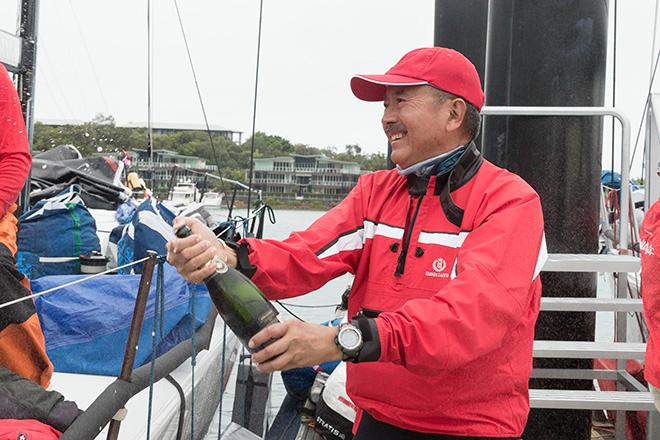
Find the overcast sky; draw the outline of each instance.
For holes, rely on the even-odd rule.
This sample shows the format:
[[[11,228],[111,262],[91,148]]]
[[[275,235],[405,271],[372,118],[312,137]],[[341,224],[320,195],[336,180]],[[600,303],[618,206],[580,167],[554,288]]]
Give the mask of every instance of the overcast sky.
[[[433,45],[433,0],[264,0],[263,29],[256,129],[294,141],[318,147],[333,146],[342,151],[346,144],[358,144],[367,152],[385,151],[386,143],[379,124],[383,104],[358,101],[349,91],[349,79],[355,73],[382,73],[411,48]],[[119,123],[147,121],[147,0],[40,0],[36,103],[36,119],[88,121],[98,113],[111,114]],[[259,0],[178,0],[210,124],[245,132],[244,139],[251,133],[259,7]],[[173,0],[153,0],[153,120],[157,122],[203,124],[203,119],[176,14]],[[618,1],[617,104],[630,117],[635,131],[639,123],[649,80],[655,0]],[[0,29],[15,31],[18,0],[0,0]]]
[[[368,151],[384,151],[386,143],[379,124],[382,104],[365,103],[353,98],[348,85],[352,73],[381,73],[410,48],[433,45],[433,0],[407,2],[380,0],[335,0],[331,1],[265,0],[264,7],[256,130],[283,136],[292,141],[319,147],[335,146],[341,151],[346,144],[358,144]],[[147,2],[134,0],[41,0],[39,28],[36,106],[36,119],[88,120],[100,112],[113,115],[118,122],[145,122],[147,118]],[[178,0],[183,21],[210,123],[246,133],[244,139],[251,133],[259,11],[259,0]],[[154,68],[153,120],[157,122],[204,123],[173,1],[152,0]],[[11,21],[0,26],[5,29],[16,25]],[[0,0],[10,4],[16,0]]]

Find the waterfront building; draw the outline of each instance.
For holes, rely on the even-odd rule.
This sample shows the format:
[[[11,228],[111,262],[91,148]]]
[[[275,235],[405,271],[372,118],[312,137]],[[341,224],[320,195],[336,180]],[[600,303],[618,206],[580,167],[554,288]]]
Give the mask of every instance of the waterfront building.
[[[329,158],[323,155],[311,155],[291,154],[287,156],[254,159],[253,187],[267,193],[280,194],[284,196],[295,196],[299,197],[312,195],[323,196],[332,199],[341,199],[354,187],[361,172],[360,165],[354,162],[342,161]],[[250,179],[246,171],[246,180]]]
[[[201,174],[186,172],[190,170],[203,173],[217,174],[217,169],[215,165],[209,164],[201,157],[182,155],[174,151],[163,149],[155,149],[153,152],[153,163],[151,163],[148,149],[134,149],[129,152],[129,156],[131,163],[131,169],[138,172],[143,179],[153,185],[155,190],[159,191],[180,180],[185,179],[198,184],[204,179]],[[172,175],[176,172],[175,176]]]

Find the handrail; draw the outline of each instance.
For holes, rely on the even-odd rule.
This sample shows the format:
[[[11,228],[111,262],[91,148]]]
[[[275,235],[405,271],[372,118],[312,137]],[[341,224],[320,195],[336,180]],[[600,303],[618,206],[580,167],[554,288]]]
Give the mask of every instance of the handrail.
[[[621,249],[628,249],[628,225],[630,196],[628,191],[630,184],[630,154],[631,126],[628,117],[621,112],[611,107],[571,107],[549,106],[484,106],[480,114],[490,116],[612,116],[620,122],[622,127],[621,168],[621,190],[619,245]]]
[[[647,114],[647,125],[648,135],[646,141],[646,148],[645,155],[646,169],[644,174],[645,182],[645,208],[648,210],[653,203],[660,197],[660,182],[656,174],[660,168],[660,94],[656,93],[652,93],[650,98],[649,107]]]

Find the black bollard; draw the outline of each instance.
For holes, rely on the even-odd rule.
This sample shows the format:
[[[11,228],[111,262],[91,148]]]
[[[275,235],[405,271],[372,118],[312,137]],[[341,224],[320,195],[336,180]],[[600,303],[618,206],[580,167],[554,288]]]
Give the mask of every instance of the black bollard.
[[[488,20],[488,49],[486,67],[486,106],[602,106],[604,102],[607,29],[607,3],[599,0],[532,0],[518,2],[508,1],[491,2]],[[547,245],[549,253],[597,253],[602,133],[602,117],[511,117],[491,116],[486,118],[483,128],[482,152],[487,159],[518,174],[531,184],[540,195],[543,207]],[[533,409],[523,437],[528,440],[586,440],[591,438],[591,415],[590,411]],[[595,317],[593,313],[542,312],[539,317],[536,328],[536,339],[588,341],[594,338]],[[556,273],[542,273],[543,296],[596,297],[596,274]],[[530,385],[535,388],[592,389],[591,381],[534,379]],[[591,360],[534,359],[534,368],[591,368]]]

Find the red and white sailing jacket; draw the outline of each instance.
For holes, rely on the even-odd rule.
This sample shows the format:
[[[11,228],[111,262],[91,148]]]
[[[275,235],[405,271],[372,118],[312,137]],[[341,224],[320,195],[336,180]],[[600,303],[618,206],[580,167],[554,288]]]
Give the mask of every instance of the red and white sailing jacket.
[[[347,198],[304,231],[293,233],[284,241],[247,239],[250,262],[258,268],[252,279],[272,299],[294,297],[321,287],[329,280],[347,272],[355,273],[349,301],[349,317],[361,312],[374,317],[378,340],[365,343],[363,350],[376,355],[371,360],[360,354],[359,363],[348,365],[348,393],[357,406],[379,420],[409,430],[467,436],[519,437],[524,429],[529,411],[528,382],[532,366],[533,333],[541,298],[540,270],[546,257],[541,205],[537,193],[521,178],[482,159],[472,144],[448,173],[426,179],[401,177],[393,170],[363,175]]]
[[[646,215],[640,230],[641,244],[640,248],[642,271],[642,294],[645,316],[649,332],[645,361],[645,379],[657,388],[660,388],[660,200],[654,203]]]

